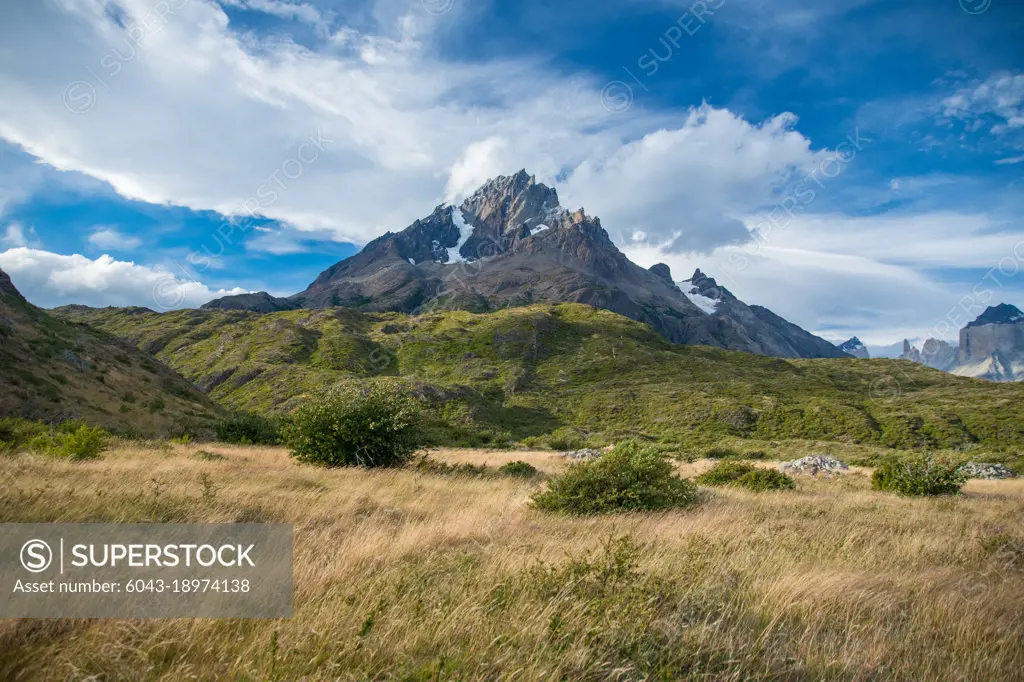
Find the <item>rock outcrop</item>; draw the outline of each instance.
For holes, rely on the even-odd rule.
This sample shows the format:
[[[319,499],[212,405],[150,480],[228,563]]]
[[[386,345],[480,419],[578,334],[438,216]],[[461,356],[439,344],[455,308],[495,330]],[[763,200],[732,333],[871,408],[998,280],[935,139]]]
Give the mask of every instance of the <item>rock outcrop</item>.
[[[912,346],[908,340],[904,340],[903,354],[899,357],[943,371],[952,372],[958,365],[958,351],[957,347],[938,339],[930,338],[922,344],[921,350]]]
[[[1024,313],[1014,306],[1005,303],[989,308],[976,319],[961,330],[958,357],[958,366],[954,371],[957,375],[978,377],[996,381],[1024,381]]]

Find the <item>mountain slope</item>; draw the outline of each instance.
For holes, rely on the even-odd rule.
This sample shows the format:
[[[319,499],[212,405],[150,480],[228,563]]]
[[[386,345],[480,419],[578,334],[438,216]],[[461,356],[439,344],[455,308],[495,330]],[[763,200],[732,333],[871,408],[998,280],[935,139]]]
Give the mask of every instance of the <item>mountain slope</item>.
[[[711,314],[681,292],[664,264],[647,270],[633,263],[613,244],[598,218],[589,216],[581,209],[573,212],[561,209],[556,192],[523,171],[491,180],[458,206],[444,205],[399,233],[388,233],[368,244],[361,252],[325,270],[305,291],[283,300],[264,293],[223,298],[207,304],[205,309],[231,309],[261,312],[341,306],[372,312],[392,311],[415,314],[436,310],[464,310],[480,312],[541,302],[575,302],[605,309],[648,324],[673,343],[700,344],[781,357],[844,357],[837,348],[762,308],[747,306],[728,293],[727,304]]]
[[[219,414],[219,408],[179,375],[155,359],[122,340],[103,331],[63,321],[28,303],[16,289],[7,274],[0,270],[0,387],[0,415],[52,420],[77,417],[112,429],[146,435],[166,434],[182,427],[199,427]]]
[[[451,439],[474,437],[499,441],[555,436],[649,437],[680,444],[706,444],[728,435],[770,440],[796,438],[838,440],[899,446],[956,446],[979,443],[996,449],[1024,442],[1024,386],[963,379],[907,362],[843,359],[785,360],[706,347],[671,344],[647,326],[610,312],[576,304],[526,306],[485,314],[445,312],[414,316],[392,313],[363,313],[344,308],[287,311],[262,315],[248,311],[190,310],[162,314],[112,309],[64,309],[60,314],[119,335],[158,356],[216,398],[235,407],[275,413],[287,412],[311,392],[345,377],[366,380],[383,374],[406,378],[432,403]]]

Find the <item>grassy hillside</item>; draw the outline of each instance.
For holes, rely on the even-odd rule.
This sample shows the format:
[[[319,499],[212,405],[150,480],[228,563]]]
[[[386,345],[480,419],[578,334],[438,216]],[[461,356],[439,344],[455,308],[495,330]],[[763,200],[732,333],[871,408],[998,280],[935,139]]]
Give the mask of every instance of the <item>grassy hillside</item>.
[[[174,371],[122,339],[101,330],[57,319],[25,301],[0,270],[0,415],[49,420],[81,418],[121,433],[145,435],[164,435],[187,431],[199,434],[222,410]]]
[[[394,313],[366,314],[347,309],[301,310],[262,315],[242,311],[192,310],[158,314],[143,310],[66,308],[57,313],[123,337],[167,363],[224,405],[268,413],[286,413],[311,391],[344,377],[403,376],[430,400],[450,442],[482,443],[513,441],[561,446],[639,436],[681,446],[700,446],[731,437],[768,441],[787,439],[831,440],[891,447],[982,447],[993,450],[1014,450],[1024,444],[1024,385],[998,384],[952,376],[913,363],[884,360],[783,360],[710,348],[672,345],[647,326],[612,313],[575,304],[529,306],[485,314],[448,312],[412,317]]]

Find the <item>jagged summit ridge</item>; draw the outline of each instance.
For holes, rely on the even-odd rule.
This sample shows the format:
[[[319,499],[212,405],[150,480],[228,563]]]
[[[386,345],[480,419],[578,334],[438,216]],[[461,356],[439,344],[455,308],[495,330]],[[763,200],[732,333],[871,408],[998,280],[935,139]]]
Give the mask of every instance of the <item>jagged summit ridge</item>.
[[[966,325],[968,328],[992,324],[1014,324],[1024,321],[1024,312],[1012,304],[1001,303],[998,305],[989,307],[980,315],[974,320]]]

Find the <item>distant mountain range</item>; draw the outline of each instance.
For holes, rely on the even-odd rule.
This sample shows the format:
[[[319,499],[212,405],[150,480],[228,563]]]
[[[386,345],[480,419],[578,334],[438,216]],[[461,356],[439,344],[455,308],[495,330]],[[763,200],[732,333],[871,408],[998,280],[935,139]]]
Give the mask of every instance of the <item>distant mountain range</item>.
[[[886,354],[872,353],[855,337],[837,346],[841,350],[857,357],[895,357],[908,360],[961,376],[981,378],[993,381],[1024,381],[1024,313],[1015,306],[1002,303],[996,306],[989,307],[961,330],[958,345],[953,345],[943,340],[930,338],[917,347],[918,341],[903,340],[901,353]]]
[[[745,304],[698,269],[690,279],[676,283],[668,266],[660,263],[647,270],[633,263],[614,245],[597,217],[561,208],[556,190],[539,183],[525,171],[492,179],[457,206],[445,204],[398,233],[389,232],[368,244],[361,252],[325,270],[306,290],[284,299],[262,292],[218,299],[203,306],[207,309],[247,310],[261,313],[342,306],[368,312],[396,312],[412,314],[443,310],[482,312],[537,303],[585,303],[649,324],[669,341],[790,358],[847,357],[844,351],[759,306]]]

